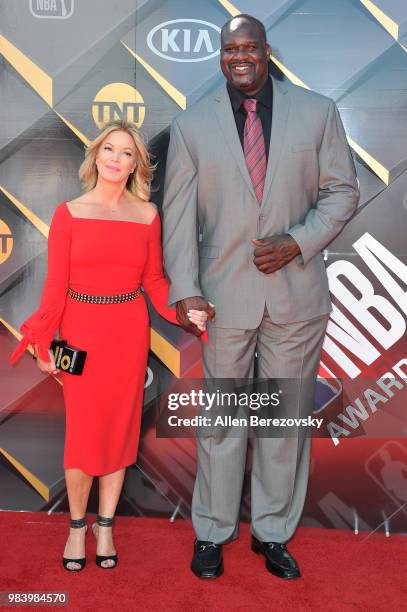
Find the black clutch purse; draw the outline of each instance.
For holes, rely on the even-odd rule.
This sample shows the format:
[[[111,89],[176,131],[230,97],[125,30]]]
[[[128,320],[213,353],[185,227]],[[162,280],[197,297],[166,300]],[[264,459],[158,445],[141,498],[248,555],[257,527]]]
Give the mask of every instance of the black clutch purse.
[[[52,340],[50,347],[54,357],[56,368],[68,373],[76,375],[81,375],[83,370],[87,352],[83,350],[77,349],[68,345],[66,340]]]

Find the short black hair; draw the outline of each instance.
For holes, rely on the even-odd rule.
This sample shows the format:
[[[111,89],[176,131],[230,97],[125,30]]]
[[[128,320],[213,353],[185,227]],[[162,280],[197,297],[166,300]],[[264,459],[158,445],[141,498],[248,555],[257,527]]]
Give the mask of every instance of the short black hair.
[[[260,32],[263,38],[265,43],[267,43],[267,35],[266,30],[264,24],[260,20],[253,16],[246,14],[238,14],[230,19],[223,25],[221,31],[221,35],[227,29],[228,29],[232,21],[237,18],[242,18],[256,25]]]

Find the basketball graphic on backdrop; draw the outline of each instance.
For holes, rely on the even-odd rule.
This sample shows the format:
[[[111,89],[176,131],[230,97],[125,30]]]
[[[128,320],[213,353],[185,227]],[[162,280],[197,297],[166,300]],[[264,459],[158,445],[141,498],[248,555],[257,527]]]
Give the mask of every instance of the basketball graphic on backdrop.
[[[102,128],[104,124],[115,119],[120,119],[134,123],[139,129],[142,125],[145,118],[145,104],[143,98],[137,89],[125,83],[112,83],[99,90],[94,99],[92,107],[92,114],[94,121],[98,128]]]

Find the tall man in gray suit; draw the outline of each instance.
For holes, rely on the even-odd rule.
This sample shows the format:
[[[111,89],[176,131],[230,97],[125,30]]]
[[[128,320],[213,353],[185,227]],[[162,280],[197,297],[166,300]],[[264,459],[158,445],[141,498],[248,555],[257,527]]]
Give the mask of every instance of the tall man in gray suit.
[[[253,17],[239,14],[224,25],[221,35],[221,68],[227,83],[214,93],[209,94],[172,122],[166,172],[163,233],[164,265],[171,282],[169,304],[176,304],[179,322],[199,335],[186,316],[189,308],[208,311],[208,343],[202,347],[205,378],[252,378],[257,354],[256,373],[258,377],[311,381],[314,390],[322,343],[331,306],[326,271],[321,251],[340,231],[355,210],[359,198],[355,168],[337,108],[332,100],[268,75],[270,51],[263,24]],[[298,435],[283,437],[255,437],[251,481],[253,551],[265,555],[267,570],[282,578],[300,577],[298,565],[285,546],[293,535],[303,511],[308,479],[311,437]],[[247,441],[246,437],[206,436],[197,438],[197,474],[192,503],[192,518],[196,536],[191,570],[200,578],[215,578],[223,572],[222,545],[237,536]],[[291,398],[296,416],[312,414],[313,394],[299,381]]]

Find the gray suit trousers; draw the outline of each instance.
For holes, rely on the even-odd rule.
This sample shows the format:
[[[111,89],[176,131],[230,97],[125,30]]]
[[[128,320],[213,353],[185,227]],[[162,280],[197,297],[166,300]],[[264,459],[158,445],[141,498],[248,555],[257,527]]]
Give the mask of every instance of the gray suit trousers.
[[[221,328],[212,323],[208,325],[209,343],[203,345],[203,361],[205,378],[252,378],[256,361],[256,375],[260,378],[277,378],[280,382],[289,379],[286,383],[290,386],[290,416],[305,417],[312,414],[315,383],[323,341],[329,314],[308,321],[285,324],[274,324],[266,311],[258,329],[248,330]],[[292,537],[302,514],[307,489],[310,458],[311,440],[309,436],[299,434],[288,437],[253,437],[253,462],[251,474],[251,496],[252,532],[259,540],[285,543]],[[197,539],[221,544],[236,538],[238,533],[240,506],[247,448],[247,437],[215,436],[197,437],[197,473],[192,502],[192,520]]]

